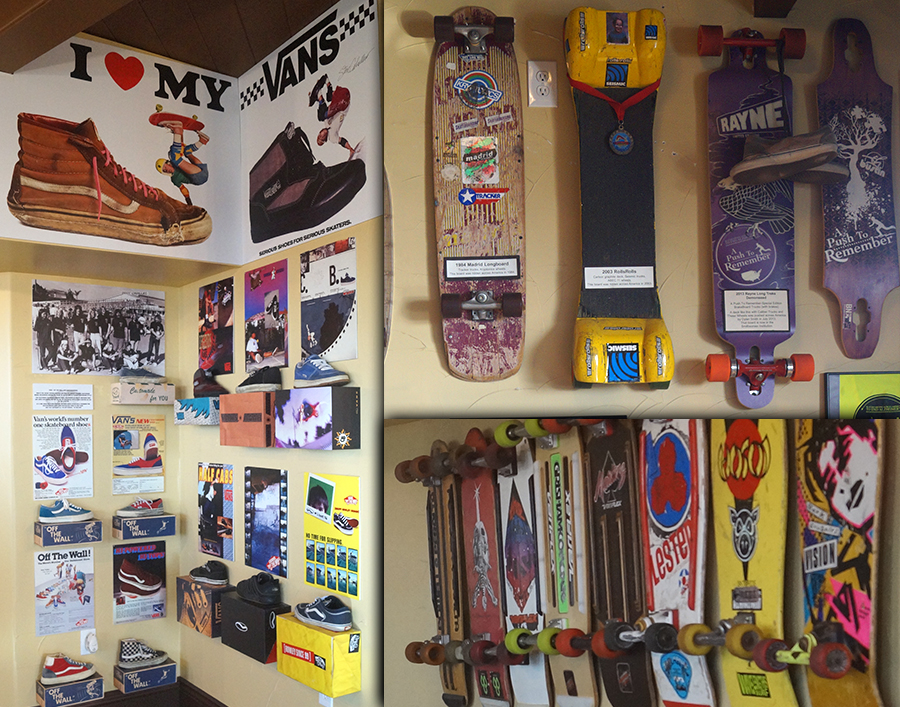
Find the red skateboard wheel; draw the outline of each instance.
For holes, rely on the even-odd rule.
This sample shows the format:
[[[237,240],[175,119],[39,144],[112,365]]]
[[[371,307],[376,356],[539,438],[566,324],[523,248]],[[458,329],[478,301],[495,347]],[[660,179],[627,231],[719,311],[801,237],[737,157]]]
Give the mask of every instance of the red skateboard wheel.
[[[805,53],[806,45],[806,37],[805,30],[800,29],[782,28],[779,39],[784,41],[783,55],[785,59],[802,59]]]
[[[410,467],[413,461],[409,460],[406,460],[397,465],[394,472],[396,479],[402,483],[410,483],[415,481],[415,477],[411,474]]]
[[[812,380],[815,374],[815,366],[814,357],[809,354],[793,354],[790,358],[794,366],[794,371],[792,376],[792,380],[800,382],[807,382]]]
[[[445,650],[443,645],[431,642],[426,644],[420,649],[419,654],[423,663],[427,665],[439,665],[443,663],[445,659]]]
[[[483,453],[484,459],[488,466],[493,469],[500,469],[510,464],[514,460],[515,455],[512,449],[501,446],[495,442],[487,446]]]
[[[591,642],[591,649],[594,654],[601,658],[615,658],[623,655],[623,652],[613,650],[608,646],[604,637],[604,630],[599,630],[592,635]]]
[[[578,648],[572,645],[573,640],[585,636],[584,632],[579,629],[573,628],[561,630],[556,636],[555,645],[560,654],[567,657],[578,657],[584,653],[586,649]]]
[[[483,665],[496,662],[496,657],[486,653],[487,650],[492,648],[496,645],[491,641],[483,640],[474,642],[471,646],[469,653],[472,664],[477,665]]]
[[[726,354],[708,354],[706,361],[706,377],[709,382],[723,382],[727,381],[731,378],[732,368],[732,358]]]
[[[830,679],[839,679],[848,673],[852,664],[852,654],[848,647],[842,643],[835,642],[833,643],[823,643],[816,646],[810,654],[810,669],[819,677]]]
[[[544,428],[548,433],[557,434],[562,434],[571,429],[571,425],[566,424],[554,419],[540,419],[539,422],[542,428]]]
[[[421,455],[412,460],[410,468],[411,473],[418,479],[424,479],[429,477],[433,473],[431,464],[432,458],[427,455]]]
[[[769,672],[781,672],[787,668],[787,664],[779,661],[776,656],[778,651],[784,650],[788,647],[785,642],[777,639],[769,638],[758,641],[753,650],[753,660],[760,669]]]
[[[701,25],[698,29],[698,55],[703,56],[717,56],[721,55],[723,47],[724,31],[722,26]]]

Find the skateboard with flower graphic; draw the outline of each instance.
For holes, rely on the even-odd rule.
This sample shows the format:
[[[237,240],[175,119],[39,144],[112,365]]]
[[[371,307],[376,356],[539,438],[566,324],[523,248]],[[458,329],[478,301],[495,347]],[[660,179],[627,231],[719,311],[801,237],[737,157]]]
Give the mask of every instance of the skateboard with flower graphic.
[[[442,326],[449,371],[458,378],[476,381],[499,380],[513,375],[521,365],[524,341],[524,155],[519,71],[513,47],[514,19],[496,17],[484,8],[466,7],[449,16],[435,16],[434,86],[433,91],[433,155],[435,220]]]

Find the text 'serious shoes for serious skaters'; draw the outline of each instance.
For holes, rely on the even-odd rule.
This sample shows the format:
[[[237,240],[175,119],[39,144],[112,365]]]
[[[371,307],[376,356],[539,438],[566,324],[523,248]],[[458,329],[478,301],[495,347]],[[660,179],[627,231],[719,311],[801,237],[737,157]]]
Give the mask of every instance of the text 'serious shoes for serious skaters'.
[[[58,499],[53,505],[49,506],[41,505],[39,513],[39,522],[44,523],[63,523],[89,520],[93,518],[93,512],[72,504],[66,499]]]
[[[118,570],[117,577],[120,583],[120,588],[123,593],[141,596],[148,596],[157,592],[163,584],[160,577],[146,571],[137,563],[126,557]]]
[[[293,387],[298,388],[345,385],[350,381],[349,375],[336,369],[316,354],[312,354],[295,366]]]
[[[314,227],[335,215],[349,203],[366,182],[365,164],[358,158],[327,167],[315,159],[307,137],[302,129],[289,122],[250,171],[250,225],[252,242],[257,243],[285,233]]]
[[[163,651],[158,651],[150,647],[142,641],[134,638],[120,639],[117,665],[123,669],[128,669],[146,667],[158,665],[166,661],[168,657],[167,653]]]
[[[132,476],[151,475],[161,473],[164,469],[162,457],[159,454],[158,444],[153,434],[147,434],[144,443],[144,457],[135,457],[131,462],[115,466],[113,470],[115,475],[126,476]]]
[[[165,193],[142,182],[116,162],[100,138],[91,118],[79,123],[46,116],[20,113],[18,117],[19,151],[7,200],[10,212],[24,224],[33,227],[107,237],[134,242],[163,246],[198,243],[208,238],[212,229],[212,220],[204,209],[174,200]]]
[[[214,560],[209,560],[202,566],[192,569],[189,574],[190,578],[194,581],[212,585],[223,586],[228,584],[228,573],[227,566],[221,562]]]
[[[323,596],[310,603],[298,604],[293,611],[297,619],[305,623],[321,627],[333,631],[346,631],[352,629],[352,621],[351,610],[335,596]]]
[[[280,369],[273,367],[265,367],[256,371],[236,387],[236,393],[275,391],[282,390]]]
[[[140,497],[136,497],[133,503],[116,511],[117,517],[132,518],[160,515],[165,513],[162,499],[148,500]]]
[[[60,653],[48,655],[45,659],[40,680],[43,685],[50,686],[69,683],[90,677],[96,672],[93,664],[73,660]]]

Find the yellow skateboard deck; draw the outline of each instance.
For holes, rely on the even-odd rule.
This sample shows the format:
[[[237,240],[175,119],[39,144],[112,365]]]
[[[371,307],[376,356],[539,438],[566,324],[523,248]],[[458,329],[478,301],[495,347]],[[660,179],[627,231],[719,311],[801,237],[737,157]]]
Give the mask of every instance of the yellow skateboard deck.
[[[741,420],[712,420],[710,432],[712,504],[718,576],[720,619],[731,619],[739,613],[752,613],[761,637],[783,637],[783,610],[785,550],[787,527],[787,498],[786,432],[784,420]],[[751,660],[740,659],[723,648],[720,652],[721,670],[732,707],[796,707],[797,702],[788,672],[766,673]]]

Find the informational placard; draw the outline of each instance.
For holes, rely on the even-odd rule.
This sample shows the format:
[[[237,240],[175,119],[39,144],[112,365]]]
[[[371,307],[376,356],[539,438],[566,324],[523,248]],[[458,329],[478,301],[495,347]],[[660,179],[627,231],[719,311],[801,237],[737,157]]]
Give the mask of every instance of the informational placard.
[[[723,294],[724,300],[724,327],[727,332],[785,332],[790,330],[789,298],[787,290],[724,290]]]
[[[209,463],[199,462],[198,467],[198,520],[199,550],[203,553],[227,560],[234,561],[233,519],[234,515],[233,492],[233,466],[229,464]]]
[[[287,260],[282,260],[246,272],[244,296],[245,316],[244,330],[245,370],[249,373],[265,367],[283,367],[288,365],[288,338],[287,319],[288,313]]]
[[[288,479],[286,470],[251,467],[244,467],[244,513],[245,561],[246,565],[277,576],[288,577],[287,552],[288,506],[287,497]]]
[[[93,410],[93,385],[80,385],[44,384],[34,383],[33,388],[33,409],[46,411],[69,410]]]
[[[89,498],[93,496],[93,484],[92,415],[32,415],[33,494],[34,500],[44,500],[62,497],[75,498]]]
[[[112,415],[112,494],[117,495],[130,494],[134,495],[157,494],[165,491],[165,416]]]
[[[357,298],[355,237],[328,244],[301,254],[301,320],[303,348],[306,354],[317,354],[329,361],[356,359],[357,355]]]
[[[93,547],[64,550],[55,549],[36,552],[34,563],[36,636],[42,636],[94,628],[94,576]]]
[[[126,623],[166,617],[166,546],[164,541],[146,543],[113,546],[113,623]]]
[[[360,545],[359,490],[359,478],[352,476],[316,474],[307,472],[305,476],[304,513],[305,557],[306,561],[305,582],[323,591],[359,598],[359,549]]]

